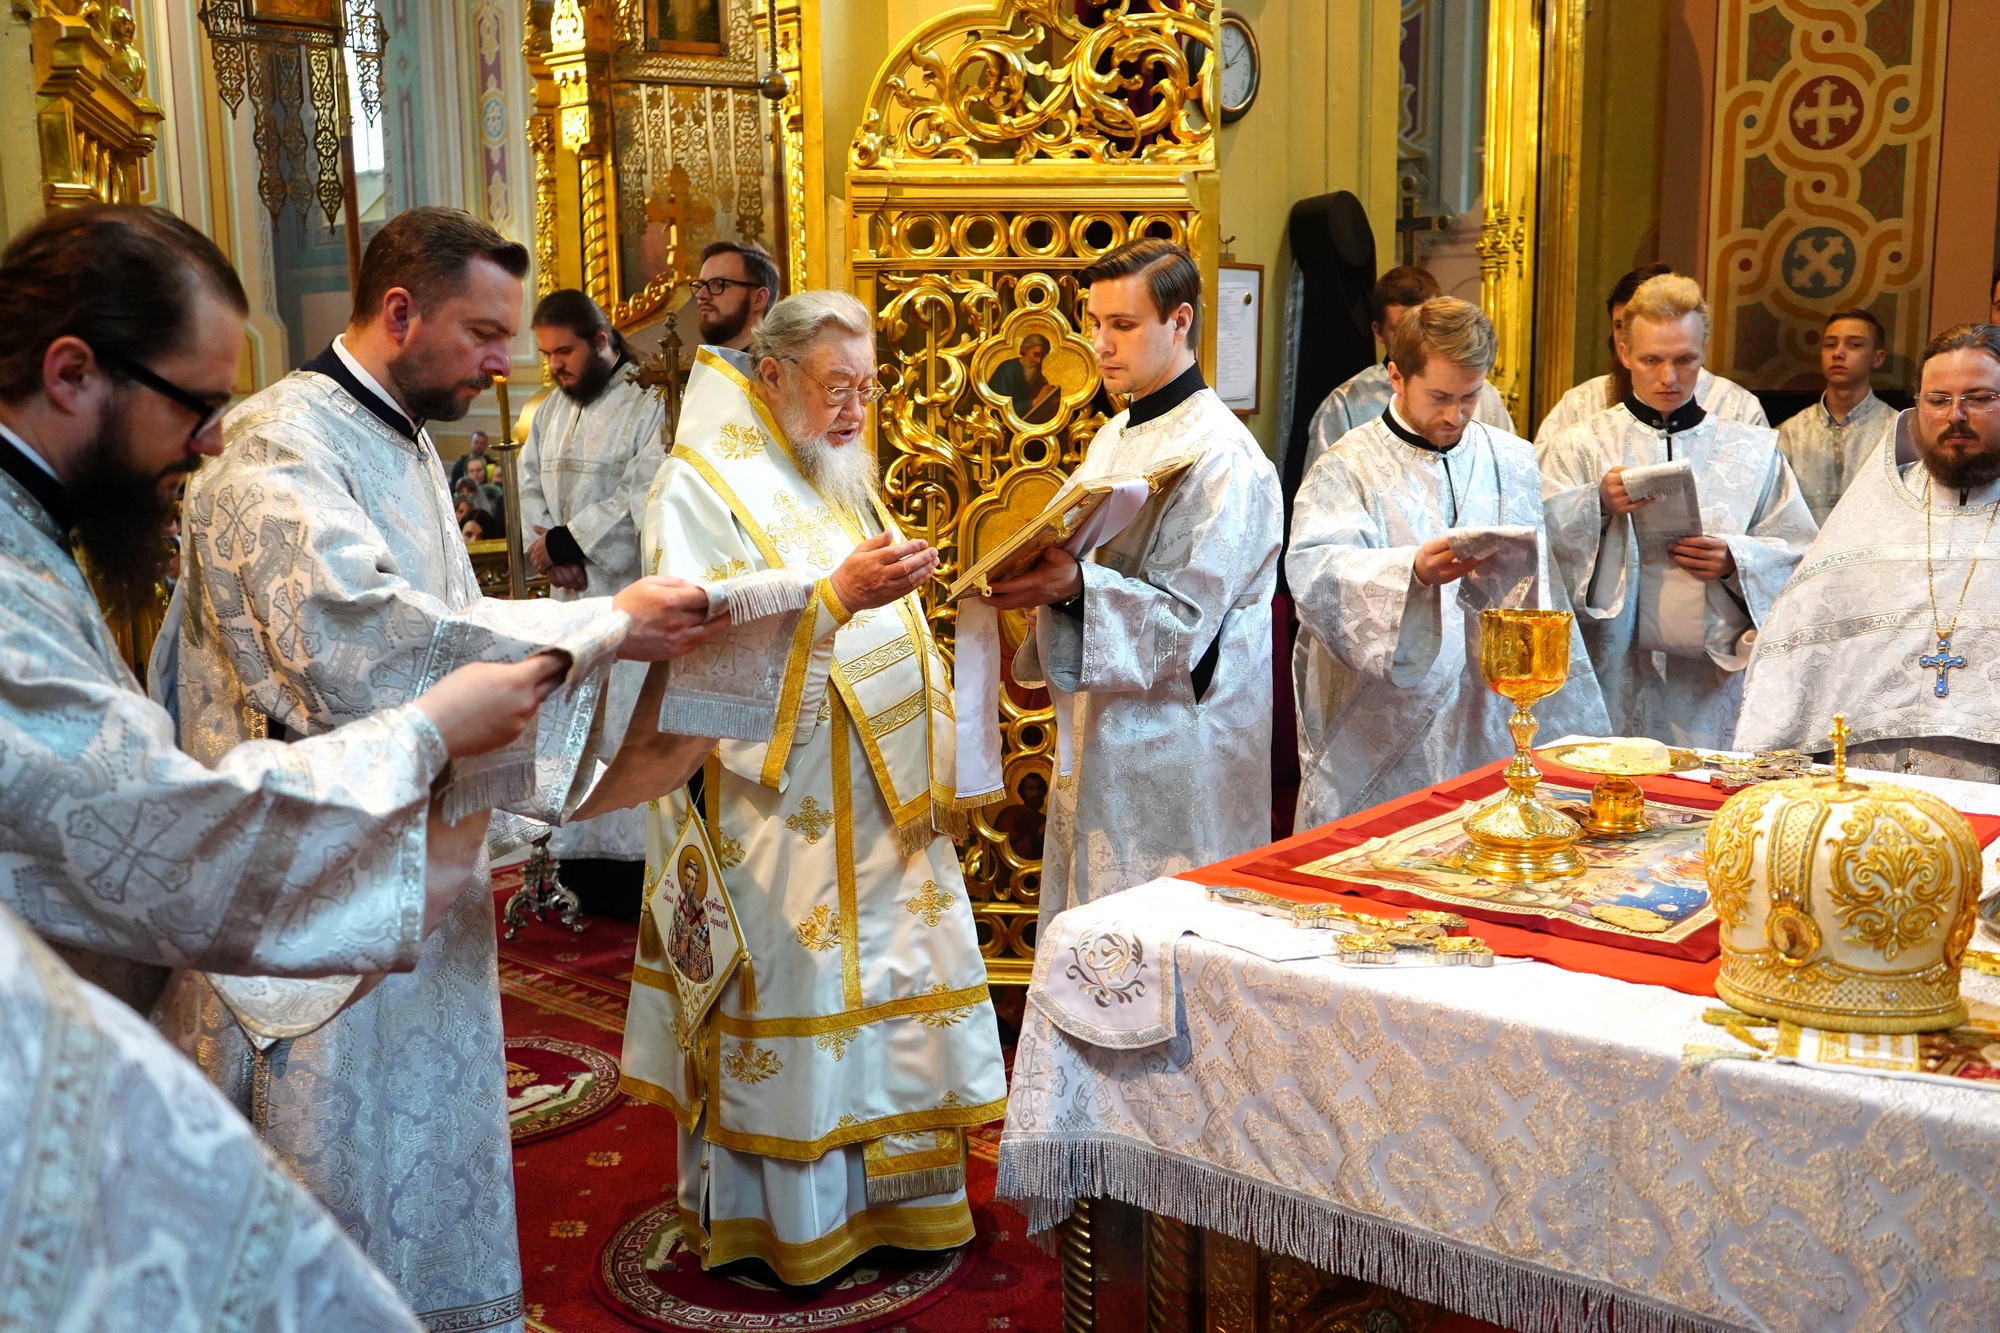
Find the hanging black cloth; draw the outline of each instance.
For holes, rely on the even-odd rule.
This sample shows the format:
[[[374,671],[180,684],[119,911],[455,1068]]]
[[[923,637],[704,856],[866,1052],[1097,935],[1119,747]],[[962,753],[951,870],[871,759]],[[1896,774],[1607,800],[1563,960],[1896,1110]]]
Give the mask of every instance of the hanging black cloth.
[[[1282,425],[1285,433],[1279,462],[1287,533],[1290,523],[1292,500],[1301,481],[1309,427],[1316,409],[1334,389],[1375,361],[1371,303],[1376,273],[1375,238],[1364,208],[1353,192],[1339,191],[1298,201],[1292,208],[1287,231],[1293,258],[1302,275],[1302,299],[1294,318],[1297,335],[1291,421]]]

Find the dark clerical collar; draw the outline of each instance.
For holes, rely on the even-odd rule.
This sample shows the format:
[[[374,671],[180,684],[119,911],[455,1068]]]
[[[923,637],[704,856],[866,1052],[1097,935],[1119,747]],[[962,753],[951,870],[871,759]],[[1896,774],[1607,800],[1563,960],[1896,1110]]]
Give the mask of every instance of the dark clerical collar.
[[[1447,454],[1458,446],[1440,446],[1415,432],[1401,422],[1395,410],[1393,400],[1385,408],[1381,419],[1386,427],[1401,441],[1413,447],[1441,455]]]
[[[1694,397],[1670,414],[1663,414],[1628,392],[1622,402],[1635,419],[1655,430],[1663,430],[1669,434],[1683,433],[1698,426],[1706,417],[1705,410]]]
[[[402,438],[417,444],[420,438],[420,426],[414,424],[373,389],[364,384],[349,367],[330,343],[323,352],[303,365],[300,369],[321,374],[333,380],[353,399]]]
[[[1194,395],[1207,387],[1198,364],[1190,366],[1170,382],[1131,403],[1128,412],[1127,429],[1137,427],[1165,415]]]
[[[61,534],[66,546],[73,521],[73,514],[64,486],[12,439],[10,433],[0,431],[0,467],[44,508]]]

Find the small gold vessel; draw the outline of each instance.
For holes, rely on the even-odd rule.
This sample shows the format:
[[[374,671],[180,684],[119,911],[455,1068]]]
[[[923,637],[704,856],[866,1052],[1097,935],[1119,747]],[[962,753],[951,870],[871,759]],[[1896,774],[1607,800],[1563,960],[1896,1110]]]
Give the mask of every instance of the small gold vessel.
[[[1489,609],[1481,612],[1480,662],[1483,676],[1491,689],[1516,705],[1508,724],[1517,749],[1504,774],[1509,794],[1466,821],[1464,829],[1473,845],[1463,861],[1467,872],[1510,882],[1533,882],[1577,876],[1586,867],[1573,845],[1581,834],[1580,824],[1534,794],[1541,776],[1529,750],[1538,726],[1530,706],[1564,686],[1569,670],[1572,612],[1531,609]]]
[[[1555,764],[1598,775],[1587,811],[1578,820],[1585,831],[1598,836],[1618,836],[1642,833],[1653,827],[1653,821],[1645,814],[1645,795],[1634,778],[1694,770],[1703,766],[1702,758],[1692,750],[1666,747],[1664,761],[1639,767],[1619,766],[1609,753],[1613,746],[1603,742],[1570,744],[1541,750],[1541,757]],[[1573,811],[1580,808],[1572,804],[1564,807]]]

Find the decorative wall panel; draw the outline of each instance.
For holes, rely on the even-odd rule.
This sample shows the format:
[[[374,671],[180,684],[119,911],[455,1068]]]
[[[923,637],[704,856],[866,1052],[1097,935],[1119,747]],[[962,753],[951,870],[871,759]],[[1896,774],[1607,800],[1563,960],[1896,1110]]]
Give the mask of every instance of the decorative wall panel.
[[[1906,376],[1928,333],[1928,284],[1934,227],[1945,64],[1947,0],[1879,0],[1872,4],[1806,3],[1802,0],[1723,0],[1720,11],[1707,284],[1715,325],[1709,364],[1755,389],[1818,386],[1817,336],[1826,312],[1857,305],[1874,311],[1890,333],[1890,374]]]
[[[1214,7],[1205,0],[1002,0],[993,7],[950,11],[906,37],[877,75],[849,155],[848,195],[856,292],[876,314],[885,393],[874,414],[889,501],[905,531],[940,548],[943,564],[928,606],[941,643],[950,645],[956,610],[936,599],[972,557],[981,518],[1026,488],[1054,491],[1113,406],[1101,392],[1076,274],[1093,259],[1138,235],[1162,236],[1189,245],[1214,291],[1216,190],[1211,47]],[[1046,694],[1010,685],[1001,703],[1008,802],[978,811],[961,856],[992,978],[1025,982],[1031,962],[1053,737]],[[1008,613],[1002,627],[1010,652],[1026,629],[1024,618]],[[1203,318],[1211,365],[1214,320]]]

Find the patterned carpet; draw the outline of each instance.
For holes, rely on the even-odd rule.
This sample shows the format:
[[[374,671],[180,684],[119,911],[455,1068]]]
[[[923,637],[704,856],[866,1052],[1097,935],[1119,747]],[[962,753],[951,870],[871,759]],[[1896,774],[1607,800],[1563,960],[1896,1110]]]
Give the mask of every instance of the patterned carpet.
[[[607,1243],[638,1216],[673,1199],[676,1127],[665,1110],[642,1103],[628,1102],[517,1144],[514,1156],[522,1258],[531,1329],[552,1333],[627,1333],[636,1328],[772,1328],[773,1297],[762,1296],[729,1279],[695,1278],[713,1287],[709,1308],[747,1311],[743,1322],[643,1323],[615,1312],[591,1281]],[[992,1201],[998,1125],[974,1134],[968,1180],[979,1234],[967,1269],[932,1288],[926,1305],[922,1282],[897,1273],[866,1274],[821,1297],[815,1308],[865,1304],[872,1296],[877,1310],[894,1307],[887,1318],[850,1322],[833,1309],[809,1326],[856,1330],[872,1327],[887,1333],[959,1333],[968,1329],[1004,1333],[1054,1333],[1060,1326],[1059,1278],[1055,1261],[1027,1241],[1021,1215]],[[576,936],[552,923],[532,924],[499,948],[503,1017],[508,1040],[532,1038],[582,1045],[616,1058],[619,1052],[637,927],[615,920],[591,918],[586,932]],[[496,913],[519,880],[519,866],[496,870]],[[900,1281],[912,1297],[900,1306],[873,1293]],[[675,1285],[676,1295],[701,1297],[684,1275]]]

